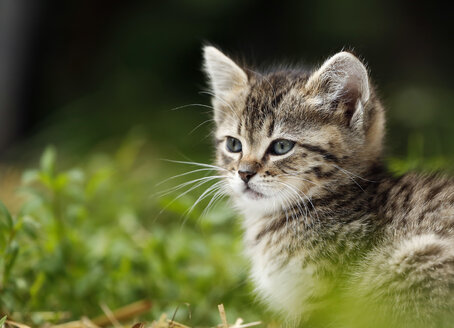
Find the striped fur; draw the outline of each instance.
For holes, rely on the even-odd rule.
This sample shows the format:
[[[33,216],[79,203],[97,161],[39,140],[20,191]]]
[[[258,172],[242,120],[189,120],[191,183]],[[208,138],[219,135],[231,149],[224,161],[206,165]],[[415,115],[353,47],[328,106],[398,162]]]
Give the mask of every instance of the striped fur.
[[[329,59],[318,69],[311,72],[302,70],[279,70],[263,74],[242,69],[214,47],[205,47],[205,68],[214,92],[213,100],[217,145],[217,164],[227,170],[219,173],[228,177],[228,191],[236,208],[243,214],[245,251],[251,262],[251,276],[262,299],[272,308],[294,322],[310,319],[312,314],[322,307],[332,290],[341,290],[344,297],[354,300],[359,297],[362,303],[383,311],[387,317],[413,324],[422,322],[426,325],[438,323],[434,318],[452,315],[454,308],[454,182],[452,178],[409,174],[396,179],[386,172],[381,161],[384,130],[384,110],[376,96],[364,65],[350,53],[342,52]],[[269,150],[273,140],[286,139],[296,142],[294,148],[284,156],[273,155]],[[234,154],[226,148],[226,137],[233,137],[241,141],[242,151]],[[246,184],[239,176],[240,169],[256,172]]]

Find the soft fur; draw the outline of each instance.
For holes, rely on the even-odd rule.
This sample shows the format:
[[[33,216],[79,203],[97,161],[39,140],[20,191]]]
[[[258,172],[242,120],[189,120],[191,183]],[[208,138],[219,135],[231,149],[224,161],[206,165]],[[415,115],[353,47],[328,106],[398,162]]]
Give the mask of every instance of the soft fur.
[[[454,182],[450,178],[409,174],[395,179],[384,170],[381,161],[385,119],[383,108],[376,96],[365,66],[351,53],[341,52],[328,59],[321,67],[311,72],[297,69],[279,70],[261,74],[240,67],[213,46],[204,47],[205,68],[213,93],[214,117],[216,124],[217,165],[223,168],[219,173],[227,183],[227,191],[243,217],[245,248],[252,265],[251,274],[258,293],[267,304],[293,322],[310,319],[313,314],[325,306],[333,290],[338,290],[345,299],[359,300],[357,304],[388,317],[397,325],[420,323],[427,325],[443,324],[441,318],[449,317],[454,310]],[[294,148],[285,155],[273,155],[268,151],[272,140],[287,139],[295,142]],[[241,141],[243,151],[236,153],[228,152],[225,139],[230,136]],[[246,184],[240,177],[238,171],[255,172]]]

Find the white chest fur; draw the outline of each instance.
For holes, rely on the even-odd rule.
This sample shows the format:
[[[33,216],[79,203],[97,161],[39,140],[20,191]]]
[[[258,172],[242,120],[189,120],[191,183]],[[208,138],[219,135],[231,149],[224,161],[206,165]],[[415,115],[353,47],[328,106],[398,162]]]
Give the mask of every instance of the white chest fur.
[[[321,296],[326,290],[327,286],[323,285],[317,276],[313,265],[304,265],[305,261],[304,259],[305,255],[303,251],[290,255],[286,252],[281,252],[280,248],[285,246],[285,241],[280,242],[276,241],[269,243],[269,239],[265,238],[259,242],[255,241],[254,238],[263,226],[256,221],[257,224],[252,224],[250,220],[245,236],[246,252],[251,261],[251,275],[255,285],[256,291],[272,310],[282,313],[287,318],[291,320],[300,320],[308,313],[314,309],[314,304],[310,302],[311,297]]]
[[[292,258],[289,262],[282,266],[273,264],[273,262],[266,261],[262,258],[252,261],[252,277],[256,285],[256,289],[259,294],[273,310],[280,312],[290,318],[303,316],[305,312],[312,310],[309,298],[318,293],[316,286],[317,282],[314,273],[314,266],[307,266],[303,268],[298,258]]]

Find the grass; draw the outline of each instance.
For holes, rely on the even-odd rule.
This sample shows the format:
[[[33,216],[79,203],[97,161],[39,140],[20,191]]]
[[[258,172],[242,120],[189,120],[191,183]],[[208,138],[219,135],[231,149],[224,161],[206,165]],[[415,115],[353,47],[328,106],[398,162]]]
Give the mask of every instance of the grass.
[[[154,320],[150,323],[146,323],[138,321],[138,316],[148,311],[152,306],[152,302],[144,300],[145,301],[139,301],[121,308],[113,311],[104,304],[100,304],[104,314],[92,319],[85,316],[78,320],[71,321],[53,325],[47,323],[46,326],[52,328],[98,328],[112,326],[116,328],[126,327],[141,328],[191,328],[191,327],[174,320],[178,309],[177,308],[170,319],[164,312],[158,320]],[[247,328],[260,325],[260,321],[245,323],[242,318],[237,318],[233,324],[229,324],[223,304],[218,305],[219,316],[221,323],[212,328]],[[26,328],[30,328],[28,325],[10,320],[5,315],[0,321],[0,327],[3,328],[5,324],[9,327]],[[128,322],[125,324],[121,322]]]
[[[175,194],[160,198],[153,195],[166,186],[155,186],[166,174],[175,175],[175,166],[166,171],[168,165],[155,161],[155,156],[144,139],[128,138],[116,150],[109,153],[95,153],[72,166],[60,169],[56,149],[49,146],[41,157],[38,168],[25,170],[17,189],[21,202],[11,207],[17,208],[12,215],[2,202],[0,206],[0,313],[9,314],[16,321],[34,325],[60,322],[64,313],[64,320],[74,320],[83,316],[94,317],[100,314],[99,304],[103,303],[114,309],[141,299],[152,300],[154,305],[144,320],[156,319],[163,313],[171,313],[181,304],[197,304],[191,311],[190,325],[214,325],[219,318],[214,305],[224,303],[233,317],[241,316],[253,321],[259,319],[261,311],[252,298],[247,278],[247,266],[241,255],[241,234],[234,215],[225,203],[221,203],[211,211],[209,216],[199,218],[206,202],[187,214],[187,210],[196,198],[190,194],[174,200]],[[188,318],[189,311],[179,310],[175,320]]]

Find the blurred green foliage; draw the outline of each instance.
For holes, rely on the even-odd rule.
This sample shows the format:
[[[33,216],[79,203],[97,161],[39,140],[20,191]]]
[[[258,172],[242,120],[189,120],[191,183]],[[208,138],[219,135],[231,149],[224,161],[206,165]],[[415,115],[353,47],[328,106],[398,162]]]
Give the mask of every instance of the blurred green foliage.
[[[19,192],[25,195],[26,200],[17,215],[12,216],[0,202],[0,310],[7,313],[17,312],[15,319],[37,324],[45,318],[32,314],[37,311],[55,311],[55,317],[46,319],[59,320],[59,312],[69,311],[72,318],[97,315],[101,312],[99,304],[104,302],[113,309],[144,298],[154,301],[148,319],[157,318],[165,311],[170,315],[180,306],[176,317],[192,324],[213,324],[219,322],[216,304],[224,303],[231,321],[240,315],[248,320],[257,319],[261,313],[253,303],[247,281],[247,267],[241,255],[241,240],[234,216],[224,202],[218,205],[205,217],[201,217],[204,204],[188,214],[187,210],[196,199],[190,194],[175,199],[175,194],[160,198],[154,197],[156,183],[164,179],[150,163],[150,151],[144,150],[147,146],[144,138],[130,137],[112,154],[95,153],[76,168],[58,170],[56,149],[49,146],[41,157],[39,169],[25,170]],[[191,304],[189,309],[180,305]]]

